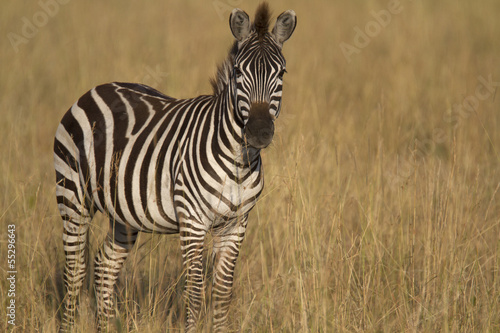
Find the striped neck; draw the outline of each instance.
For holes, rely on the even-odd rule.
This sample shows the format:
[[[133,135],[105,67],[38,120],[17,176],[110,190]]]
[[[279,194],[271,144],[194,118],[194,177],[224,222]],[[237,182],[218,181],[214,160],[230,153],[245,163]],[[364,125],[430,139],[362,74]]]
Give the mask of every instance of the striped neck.
[[[234,86],[232,83],[233,78],[231,77],[224,90],[224,92],[218,95],[214,96],[216,112],[219,116],[219,124],[221,131],[221,135],[225,134],[225,138],[220,138],[224,141],[226,139],[226,145],[230,150],[232,160],[233,158],[235,166],[246,168],[252,168],[256,163],[260,161],[260,150],[249,146],[245,143],[244,130],[245,124],[234,103],[235,99],[235,91]]]

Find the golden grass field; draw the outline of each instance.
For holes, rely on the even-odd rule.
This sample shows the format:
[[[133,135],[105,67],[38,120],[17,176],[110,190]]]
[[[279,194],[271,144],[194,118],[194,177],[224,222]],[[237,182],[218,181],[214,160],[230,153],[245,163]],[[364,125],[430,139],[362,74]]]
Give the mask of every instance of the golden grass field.
[[[400,0],[398,7],[388,1],[274,1],[270,3],[275,16],[288,8],[297,11],[298,27],[283,49],[287,62],[282,111],[273,145],[263,152],[267,188],[250,216],[249,227],[236,270],[234,296],[230,312],[232,330],[246,332],[500,332],[500,97],[497,90],[500,83],[500,1]],[[258,0],[185,1],[65,1],[52,16],[44,13],[39,1],[3,1],[0,7],[0,116],[0,290],[1,300],[0,329],[16,332],[54,332],[58,328],[63,290],[61,277],[63,267],[62,224],[56,205],[52,152],[53,137],[61,117],[80,96],[95,85],[111,81],[144,82],[174,97],[190,97],[211,92],[209,81],[233,40],[227,21],[231,7],[237,5],[253,16]],[[116,331],[151,332],[182,331],[184,318],[182,292],[184,282],[178,237],[142,234],[116,285],[119,315],[115,325]],[[76,331],[85,332],[94,326],[95,299],[89,275],[81,301]],[[7,280],[8,228],[15,224],[16,276],[14,298],[8,296],[11,283]],[[92,259],[107,230],[107,220],[98,215],[91,230],[90,255]],[[387,24],[377,26],[374,13],[396,8]],[[15,327],[7,323],[10,298],[16,301]],[[368,44],[355,35],[368,26],[371,37]],[[346,58],[340,45],[362,46]],[[26,20],[41,26],[31,31],[22,28]],[[26,39],[12,44],[11,33]],[[210,331],[210,320],[206,319],[205,331]]]

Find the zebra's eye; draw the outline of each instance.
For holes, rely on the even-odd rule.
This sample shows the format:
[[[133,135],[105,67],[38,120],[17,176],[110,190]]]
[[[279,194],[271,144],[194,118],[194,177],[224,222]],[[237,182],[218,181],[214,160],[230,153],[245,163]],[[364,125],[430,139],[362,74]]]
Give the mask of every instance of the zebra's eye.
[[[287,73],[286,69],[284,68],[279,72],[278,76],[281,80],[286,72]]]
[[[242,72],[239,67],[236,67],[235,65],[234,69],[234,73],[238,78],[242,76]]]

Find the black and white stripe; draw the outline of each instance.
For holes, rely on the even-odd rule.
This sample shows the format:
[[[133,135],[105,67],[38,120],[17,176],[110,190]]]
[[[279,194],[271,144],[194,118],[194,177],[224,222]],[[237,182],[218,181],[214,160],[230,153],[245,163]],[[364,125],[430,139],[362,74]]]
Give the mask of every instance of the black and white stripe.
[[[236,41],[227,59],[221,66],[213,85],[215,94],[188,99],[174,99],[142,84],[112,83],[95,87],[80,98],[63,117],[56,133],[54,147],[57,201],[64,224],[63,240],[66,257],[64,279],[67,290],[62,326],[63,330],[71,328],[74,322],[77,300],[86,272],[86,246],[89,225],[95,212],[100,211],[110,218],[110,230],[95,259],[95,280],[99,328],[103,328],[114,314],[113,288],[121,268],[136,240],[138,232],[179,233],[187,277],[185,295],[187,303],[186,331],[194,331],[199,317],[204,291],[202,259],[205,236],[210,232],[214,235],[213,322],[215,332],[226,328],[236,258],[245,234],[248,215],[264,187],[260,150],[270,143],[281,104],[282,78],[285,68],[285,61],[281,53],[282,44],[293,32],[296,23],[295,12],[288,11],[279,16],[272,32],[268,32],[269,11],[266,4],[257,9],[255,22],[252,26],[245,12],[235,8],[229,20]]]

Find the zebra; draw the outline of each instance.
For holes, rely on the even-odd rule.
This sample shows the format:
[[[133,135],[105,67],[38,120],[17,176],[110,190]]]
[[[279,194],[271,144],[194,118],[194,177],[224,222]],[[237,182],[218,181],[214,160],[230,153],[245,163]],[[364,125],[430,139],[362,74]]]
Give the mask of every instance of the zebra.
[[[179,234],[183,264],[187,273],[184,297],[186,306],[185,331],[194,332],[199,324],[205,289],[202,261],[206,235],[211,234],[213,238],[212,324],[214,332],[227,329],[235,265],[246,230],[249,212],[255,205],[264,185],[262,162],[260,152],[273,141],[275,119],[280,114],[283,80],[287,65],[281,51],[283,43],[289,39],[295,29],[297,21],[295,12],[289,9],[278,16],[273,29],[269,32],[270,12],[267,2],[257,8],[253,24],[245,11],[235,8],[229,18],[230,29],[235,39],[227,57],[218,67],[216,75],[211,81],[213,93],[189,99],[172,98],[146,85],[114,82],[97,86],[83,95],[64,115],[56,131],[54,143],[54,161],[56,176],[56,197],[63,224],[63,242],[66,261],[64,271],[65,294],[61,322],[61,331],[70,330],[74,325],[79,294],[86,274],[88,250],[87,245],[89,227],[95,212],[105,213],[109,219],[109,231],[94,260],[95,286],[98,330],[104,330],[115,315],[113,292],[118,275],[140,232],[168,234]]]

